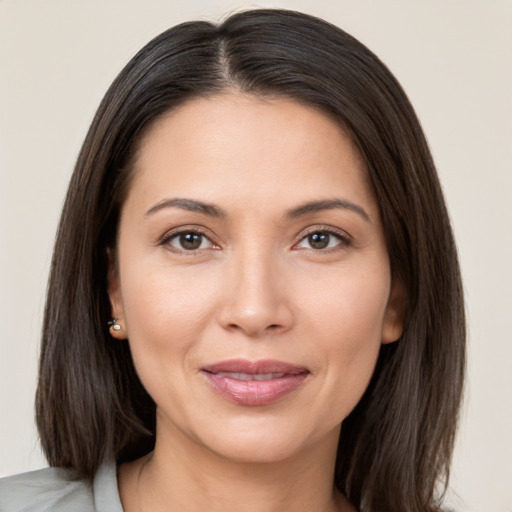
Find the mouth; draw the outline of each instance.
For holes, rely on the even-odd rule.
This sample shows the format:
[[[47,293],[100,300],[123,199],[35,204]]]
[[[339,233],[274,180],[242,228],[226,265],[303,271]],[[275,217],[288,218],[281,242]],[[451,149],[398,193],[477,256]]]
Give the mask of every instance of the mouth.
[[[264,360],[253,362],[239,359],[221,362],[201,368],[201,372],[212,389],[224,398],[239,405],[252,406],[268,405],[277,401],[294,391],[304,383],[310,373],[307,368],[280,361],[270,360]]]

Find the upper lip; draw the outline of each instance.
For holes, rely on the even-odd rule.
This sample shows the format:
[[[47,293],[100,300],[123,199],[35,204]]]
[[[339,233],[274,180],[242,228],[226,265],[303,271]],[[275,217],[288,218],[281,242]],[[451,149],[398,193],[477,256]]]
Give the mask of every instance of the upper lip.
[[[268,374],[273,373],[294,374],[309,373],[309,370],[303,366],[293,364],[286,362],[275,360],[265,360],[251,361],[243,359],[231,359],[202,367],[202,370],[211,373],[234,373],[257,374]]]

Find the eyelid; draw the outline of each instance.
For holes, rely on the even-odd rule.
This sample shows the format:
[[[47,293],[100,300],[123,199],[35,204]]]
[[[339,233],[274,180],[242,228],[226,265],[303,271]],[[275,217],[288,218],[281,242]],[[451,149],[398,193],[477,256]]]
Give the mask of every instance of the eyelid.
[[[192,225],[183,225],[171,229],[164,232],[162,236],[158,238],[156,245],[167,246],[168,250],[175,253],[185,253],[189,255],[199,254],[206,250],[218,250],[222,247],[214,239],[207,229],[202,226]],[[352,241],[352,237],[344,230],[327,225],[314,225],[306,228],[298,234],[293,244],[292,249],[297,250],[301,250],[297,246],[309,235],[315,233],[326,233],[334,236],[340,240],[340,245],[346,247],[350,245]],[[169,241],[174,238],[185,233],[195,233],[204,237],[209,241],[212,246],[207,249],[187,250],[181,250],[175,247],[169,245]],[[338,246],[332,248],[323,250],[319,249],[310,249],[316,252],[328,252],[338,250]]]
[[[292,249],[297,250],[301,250],[297,246],[308,236],[314,233],[325,233],[332,235],[336,237],[340,240],[340,244],[344,247],[349,246],[352,242],[352,237],[344,230],[327,225],[314,225],[306,228],[298,235],[296,240],[293,245]],[[319,252],[328,252],[336,250],[340,248],[337,246],[332,248],[326,249],[311,249],[312,251]]]
[[[196,255],[208,250],[217,250],[221,247],[213,239],[212,235],[206,233],[209,231],[203,227],[195,225],[184,225],[167,230],[158,240],[156,245],[165,246],[170,251],[174,253],[192,255]],[[169,241],[185,233],[194,233],[202,236],[208,240],[212,246],[206,249],[188,250],[181,250],[169,244]]]

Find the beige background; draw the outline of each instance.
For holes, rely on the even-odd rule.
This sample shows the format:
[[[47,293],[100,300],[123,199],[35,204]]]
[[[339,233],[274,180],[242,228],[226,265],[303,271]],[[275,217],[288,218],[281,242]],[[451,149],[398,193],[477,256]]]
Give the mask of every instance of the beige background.
[[[32,418],[38,341],[52,242],[66,185],[82,139],[103,93],[119,70],[146,41],[173,24],[195,18],[217,19],[231,10],[250,7],[287,7],[324,17],[359,38],[383,59],[403,84],[417,110],[431,144],[445,190],[458,241],[465,282],[470,335],[469,386],[453,471],[450,501],[460,511],[497,512],[512,511],[512,212],[509,195],[512,188],[512,0],[454,1],[288,0],[247,3],[240,1],[83,0],[0,0],[0,411],[0,475],[42,467],[45,463],[39,450]]]

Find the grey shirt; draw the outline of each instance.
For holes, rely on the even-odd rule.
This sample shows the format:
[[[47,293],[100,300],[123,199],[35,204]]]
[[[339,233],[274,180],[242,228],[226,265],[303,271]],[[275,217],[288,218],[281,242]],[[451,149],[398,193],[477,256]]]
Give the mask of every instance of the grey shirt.
[[[92,484],[74,478],[72,471],[59,468],[48,468],[0,479],[0,512],[123,512],[117,485],[116,465],[112,463],[102,465],[96,474]]]

